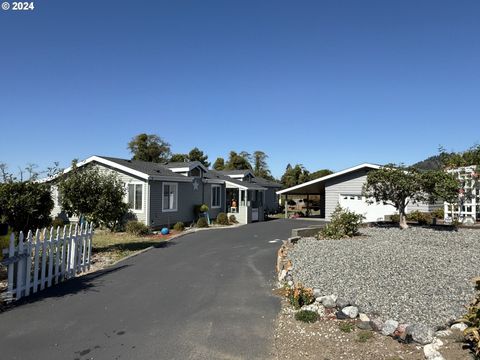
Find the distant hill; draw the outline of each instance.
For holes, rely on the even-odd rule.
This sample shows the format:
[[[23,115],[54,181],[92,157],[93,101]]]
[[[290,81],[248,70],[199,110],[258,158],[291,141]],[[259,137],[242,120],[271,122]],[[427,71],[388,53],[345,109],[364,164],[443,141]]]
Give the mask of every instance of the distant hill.
[[[434,155],[422,161],[416,163],[411,166],[415,168],[419,170],[437,170],[442,168],[442,164],[439,155]]]

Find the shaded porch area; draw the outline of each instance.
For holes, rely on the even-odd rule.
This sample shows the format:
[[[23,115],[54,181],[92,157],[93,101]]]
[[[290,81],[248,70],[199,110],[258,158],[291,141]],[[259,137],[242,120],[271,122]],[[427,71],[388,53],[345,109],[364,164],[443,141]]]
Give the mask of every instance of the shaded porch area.
[[[284,207],[285,216],[286,218],[293,217],[308,217],[312,218],[325,219],[325,210],[326,206],[325,197],[325,182],[315,182],[313,183],[306,183],[276,192],[281,196]]]

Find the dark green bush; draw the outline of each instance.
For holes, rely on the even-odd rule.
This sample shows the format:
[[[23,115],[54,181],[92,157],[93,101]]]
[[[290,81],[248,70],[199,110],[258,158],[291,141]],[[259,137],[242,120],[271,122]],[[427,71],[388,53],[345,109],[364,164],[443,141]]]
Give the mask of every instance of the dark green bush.
[[[52,222],[51,226],[55,228],[55,229],[59,227],[62,228],[64,227],[65,223],[65,221],[61,218],[60,217],[56,217]]]
[[[414,211],[409,214],[407,214],[407,220],[410,221],[415,221],[419,223],[417,224],[424,225],[431,224],[432,220],[432,215],[431,217],[430,213],[417,211]]]
[[[222,212],[218,214],[216,219],[216,223],[220,225],[229,225],[228,215]]]
[[[201,204],[199,205],[195,205],[194,208],[194,212],[196,216],[199,216],[201,214],[209,211],[209,207],[205,204]]]
[[[209,226],[206,218],[204,217],[200,217],[197,222],[197,224],[196,222],[197,227],[201,228],[205,228]]]
[[[229,216],[229,219],[230,223],[237,223],[237,218],[236,220],[235,214],[234,216],[233,214]]]
[[[444,219],[444,208],[438,208],[431,212],[431,215],[435,218],[440,219]]]
[[[149,231],[148,227],[143,223],[138,221],[128,221],[126,225],[126,232],[130,234],[138,236],[142,235],[146,235],[150,232]]]
[[[391,222],[397,223],[398,224],[400,220],[400,215],[398,214],[394,214],[389,216]]]
[[[13,231],[17,233],[20,231],[26,233],[30,230],[34,231],[38,228],[40,229],[47,226],[51,223],[51,219],[50,214],[53,208],[54,204],[51,197],[50,186],[44,183],[28,182],[9,182],[5,183],[0,183],[0,217],[5,220]]]
[[[319,314],[313,311],[307,310],[301,310],[296,313],[295,314],[295,318],[296,320],[308,323],[312,323],[318,320],[319,318]]]
[[[338,239],[346,237],[352,237],[358,234],[358,230],[364,218],[363,215],[360,215],[342,208],[338,205],[335,210],[332,216],[331,222],[326,225],[320,232],[320,237],[330,239]]]
[[[177,231],[181,232],[182,231],[185,229],[185,226],[183,222],[177,222],[173,227],[174,230]]]

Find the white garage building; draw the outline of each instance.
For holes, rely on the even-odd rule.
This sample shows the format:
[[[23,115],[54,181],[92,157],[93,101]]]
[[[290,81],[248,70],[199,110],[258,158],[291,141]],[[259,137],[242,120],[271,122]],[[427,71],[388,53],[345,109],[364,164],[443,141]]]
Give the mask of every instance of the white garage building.
[[[354,212],[365,216],[365,222],[385,221],[385,216],[395,214],[396,210],[393,206],[380,203],[368,204],[365,197],[362,194],[362,190],[365,183],[368,172],[379,169],[382,166],[374,164],[364,163],[299,185],[278,191],[277,194],[285,196],[288,202],[288,196],[296,196],[301,195],[308,199],[309,195],[320,195],[320,217],[330,221],[333,212],[338,204],[344,208]],[[413,204],[407,210],[407,212],[416,210],[423,211],[430,211],[438,205],[418,204]]]

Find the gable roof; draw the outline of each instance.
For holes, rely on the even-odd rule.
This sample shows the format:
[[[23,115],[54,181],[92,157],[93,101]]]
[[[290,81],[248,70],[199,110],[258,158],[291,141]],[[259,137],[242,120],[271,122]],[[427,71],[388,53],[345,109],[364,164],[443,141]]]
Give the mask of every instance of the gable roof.
[[[277,182],[273,181],[260,177],[255,177],[251,179],[253,180],[251,181],[259,185],[268,187],[281,188],[283,185]]]
[[[234,175],[243,176],[241,175],[245,176],[248,174],[254,176],[254,175],[250,169],[243,169],[239,170],[235,169],[236,170],[225,170],[217,171],[220,173],[227,176],[236,176]]]
[[[197,161],[191,161],[186,162],[167,162],[163,164],[162,165],[169,169],[174,169],[178,171],[189,171],[197,167],[200,167],[204,172],[208,171],[207,167],[204,166],[201,162]]]
[[[291,191],[300,189],[304,187],[331,179],[345,174],[359,170],[365,168],[374,169],[376,170],[382,167],[379,165],[368,163],[362,163],[362,164],[342,170],[338,172],[319,178],[310,181],[285,189],[275,192],[280,195]]]
[[[205,173],[205,178],[214,180],[216,179],[224,181],[226,184],[230,184],[243,189],[254,190],[266,190],[266,188],[254,183],[246,182],[241,181],[230,177],[221,173],[221,172],[214,170],[208,170],[206,174]]]
[[[101,156],[92,156],[82,161],[77,163],[77,167],[82,167],[91,163],[98,163],[126,173],[133,176],[146,180],[161,180],[163,179],[187,182],[191,182],[194,178],[180,175],[172,171],[160,163],[147,162],[138,160],[130,160],[118,158]],[[71,171],[73,167],[68,167],[62,172],[54,177],[40,180],[42,182],[48,182],[53,180],[58,177]]]

